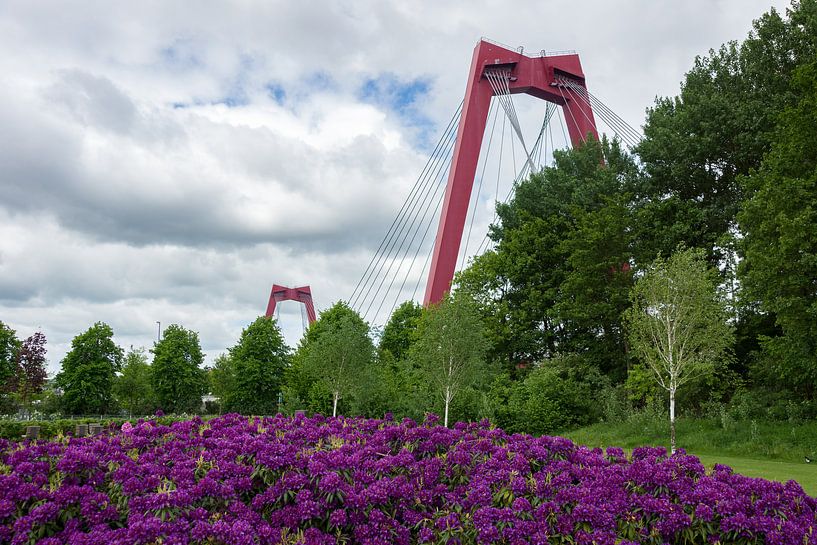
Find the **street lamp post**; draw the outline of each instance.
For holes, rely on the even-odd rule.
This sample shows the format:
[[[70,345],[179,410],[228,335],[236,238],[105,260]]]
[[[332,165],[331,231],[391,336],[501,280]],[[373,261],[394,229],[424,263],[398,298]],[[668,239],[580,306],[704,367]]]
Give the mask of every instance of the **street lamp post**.
[[[161,323],[160,321],[156,321],[156,322],[158,326],[157,338],[157,342],[159,342],[161,339]]]

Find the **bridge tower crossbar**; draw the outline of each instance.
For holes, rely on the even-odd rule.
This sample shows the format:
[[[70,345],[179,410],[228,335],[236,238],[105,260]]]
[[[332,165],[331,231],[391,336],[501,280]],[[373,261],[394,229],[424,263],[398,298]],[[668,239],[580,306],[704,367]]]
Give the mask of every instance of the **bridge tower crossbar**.
[[[303,303],[306,309],[309,325],[316,321],[316,316],[310,287],[306,286],[291,288],[275,284],[273,284],[265,316],[270,317],[274,315],[276,304],[281,301],[290,300]]]

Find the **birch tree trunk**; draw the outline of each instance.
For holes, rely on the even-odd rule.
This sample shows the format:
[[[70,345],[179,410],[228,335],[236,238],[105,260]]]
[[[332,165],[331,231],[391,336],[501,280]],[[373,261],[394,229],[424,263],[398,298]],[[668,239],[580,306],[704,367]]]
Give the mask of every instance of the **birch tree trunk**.
[[[336,417],[337,415],[337,406],[339,398],[339,392],[334,390],[333,395],[333,415],[331,416]]]
[[[446,386],[445,394],[444,411],[444,426],[448,428],[448,418],[450,398],[450,386]]]
[[[670,421],[671,429],[671,454],[674,454],[676,450],[676,441],[675,418],[675,387],[670,387],[669,392],[670,397],[669,404]]]

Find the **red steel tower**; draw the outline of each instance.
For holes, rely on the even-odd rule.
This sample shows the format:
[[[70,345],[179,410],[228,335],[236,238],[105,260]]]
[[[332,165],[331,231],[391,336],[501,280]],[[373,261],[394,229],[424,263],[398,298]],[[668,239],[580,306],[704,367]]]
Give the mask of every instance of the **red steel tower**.
[[[316,316],[311,293],[310,286],[305,286],[294,288],[290,288],[274,284],[272,288],[265,316],[270,317],[274,315],[277,302],[288,300],[297,301],[303,303],[306,309],[309,325],[316,321]]]
[[[564,91],[565,80],[586,90],[585,80],[578,55],[574,53],[546,55],[543,51],[540,56],[530,57],[492,42],[481,40],[475,47],[453,154],[423,305],[438,303],[449,289],[452,281],[461,242],[491,99],[494,93],[486,74],[507,79],[508,90],[513,94],[524,93],[562,106],[569,135],[574,147],[584,141],[589,134],[598,139],[593,113],[587,101],[575,101],[575,95]]]

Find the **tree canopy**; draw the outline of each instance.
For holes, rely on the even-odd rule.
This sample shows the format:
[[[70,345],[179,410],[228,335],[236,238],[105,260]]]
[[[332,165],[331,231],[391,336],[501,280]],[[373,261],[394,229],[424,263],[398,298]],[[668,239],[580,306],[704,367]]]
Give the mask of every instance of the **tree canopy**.
[[[624,375],[624,346],[619,317],[627,304],[627,291],[631,283],[631,250],[629,214],[626,197],[638,174],[633,161],[616,143],[605,141],[592,141],[576,149],[555,153],[555,164],[519,183],[512,201],[497,206],[498,223],[490,228],[496,247],[479,257],[456,278],[457,287],[467,292],[479,303],[492,343],[491,358],[500,360],[513,375],[516,368],[556,355],[557,351],[580,351],[602,368]]]
[[[162,339],[156,343],[152,351],[154,355],[151,367],[151,380],[159,407],[166,412],[194,412],[202,406],[202,397],[207,391],[208,387],[206,374],[202,367],[203,357],[197,333],[173,323],[164,330]]]
[[[151,368],[144,348],[130,349],[125,356],[120,376],[116,380],[114,386],[114,392],[121,406],[132,415],[144,415],[151,414],[155,409],[156,401],[151,380]]]
[[[775,142],[760,168],[744,180],[751,197],[744,202],[738,218],[745,237],[743,241],[745,256],[740,268],[745,296],[764,312],[772,314],[783,334],[778,337],[763,337],[764,357],[762,361],[772,375],[811,400],[817,392],[817,292],[814,287],[817,274],[817,133],[817,61],[796,70],[792,84],[800,100],[781,114]]]
[[[287,367],[289,350],[284,341],[279,328],[274,318],[261,316],[243,330],[239,341],[229,352],[232,375],[231,389],[226,392],[225,408],[230,411],[241,412],[245,414],[275,414],[279,408],[279,395],[281,391],[284,374]]]
[[[426,379],[431,384],[442,402],[444,425],[448,425],[450,407],[458,393],[477,380],[485,365],[485,356],[488,346],[483,325],[476,304],[466,292],[448,293],[440,304],[429,308],[421,317],[419,327],[419,338],[412,348],[412,356]]]
[[[113,387],[116,374],[120,369],[124,355],[123,349],[113,342],[113,331],[110,326],[102,322],[97,322],[85,332],[78,335],[72,340],[71,348],[62,361],[61,370],[56,377],[56,383],[62,391],[62,405],[68,414],[106,414],[114,408]]]
[[[334,417],[338,413],[338,402],[346,396],[352,394],[361,378],[367,371],[373,360],[374,354],[374,346],[369,334],[369,325],[342,300],[320,315],[318,319],[308,330],[301,348],[303,368],[307,376],[331,396],[331,410]]]
[[[419,304],[413,301],[406,301],[395,309],[383,330],[379,346],[381,353],[381,357],[390,358],[394,361],[404,360],[408,355],[410,349],[417,338],[417,329],[423,310]]]

